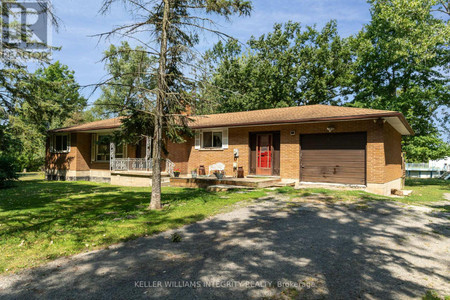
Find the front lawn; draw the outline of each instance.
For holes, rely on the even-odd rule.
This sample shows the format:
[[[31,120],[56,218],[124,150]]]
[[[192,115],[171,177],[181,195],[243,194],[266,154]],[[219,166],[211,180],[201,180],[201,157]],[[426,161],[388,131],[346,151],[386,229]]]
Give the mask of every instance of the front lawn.
[[[434,179],[417,179],[411,178],[406,180],[406,185],[405,189],[413,190],[413,194],[405,199],[410,203],[416,203],[418,202],[424,204],[444,200],[444,193],[450,193],[450,180]]]
[[[42,180],[42,173],[29,176],[25,176],[12,188],[0,190],[0,273],[36,266],[58,257],[104,247],[119,242],[179,227],[202,219],[228,209],[230,205],[243,200],[250,200],[264,196],[267,191],[260,190],[244,193],[225,192],[213,193],[200,189],[164,188],[162,201],[164,208],[160,211],[146,211],[149,202],[150,188],[129,188],[89,182],[49,182]],[[277,191],[293,198],[313,197],[325,201],[399,201],[410,204],[423,204],[433,206],[434,202],[444,200],[444,193],[450,193],[450,182],[441,180],[408,179],[406,188],[414,191],[412,196],[403,198],[384,197],[357,190],[333,190],[318,188],[295,190],[289,187],[281,188]],[[435,208],[448,210],[448,206],[441,206]]]
[[[0,190],[0,273],[8,272],[23,268],[33,267],[59,257],[99,248],[119,242],[175,228],[198,221],[227,209],[230,205],[240,201],[258,198],[265,195],[265,191],[254,191],[246,193],[212,193],[199,189],[163,188],[162,202],[165,207],[160,211],[145,210],[149,203],[150,188],[129,188],[89,182],[49,182],[39,179],[39,173],[33,177],[25,177],[11,188]]]
[[[450,181],[438,179],[407,179],[405,183],[405,190],[412,190],[413,192],[409,197],[390,197],[377,195],[358,190],[346,190],[318,188],[309,188],[297,190],[290,187],[279,188],[278,193],[289,195],[292,198],[298,197],[319,196],[322,200],[330,202],[341,201],[367,201],[378,200],[397,201],[408,204],[417,204],[433,206],[434,202],[439,202],[445,200],[444,195],[446,193],[450,193]],[[439,209],[448,210],[448,206],[440,206]]]

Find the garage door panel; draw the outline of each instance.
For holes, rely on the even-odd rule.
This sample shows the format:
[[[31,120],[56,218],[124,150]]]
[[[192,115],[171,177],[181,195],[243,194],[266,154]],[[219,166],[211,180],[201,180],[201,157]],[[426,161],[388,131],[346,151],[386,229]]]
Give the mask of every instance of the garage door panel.
[[[337,164],[342,163],[340,164],[347,163],[356,163],[360,164],[365,161],[365,154],[363,151],[362,153],[344,154],[340,153],[324,155],[320,155],[308,154],[302,153],[302,160],[307,163],[312,162],[316,163],[320,163],[322,162],[326,164],[336,165]]]
[[[363,150],[327,150],[326,154],[321,151],[314,151],[308,150],[302,152],[302,157],[308,159],[328,159],[330,158],[335,160],[336,159],[364,159],[365,157],[365,151]]]
[[[330,180],[334,179],[351,180],[355,180],[353,181],[358,182],[361,180],[365,180],[360,177],[362,176],[345,176],[327,175],[320,175],[322,176],[316,175],[310,175],[306,177],[309,178],[313,178],[320,181],[317,182],[321,182],[322,179],[326,179]]]
[[[346,184],[365,184],[366,168],[366,155],[365,151],[366,139],[366,133],[345,133],[343,134],[322,134],[304,135],[300,136],[301,142],[301,180],[307,182],[343,183]]]
[[[330,183],[349,184],[355,184],[364,185],[365,183],[365,179],[357,178],[336,177],[335,176],[331,177],[315,177],[309,176],[308,175],[307,180],[303,180],[303,182],[311,182]],[[348,182],[351,181],[351,183]]]
[[[343,133],[339,134],[320,134],[302,135],[302,142],[303,150],[307,150],[311,149],[315,150],[328,149],[364,149],[366,144],[365,133]]]
[[[364,173],[338,173],[334,174],[333,172],[325,172],[318,174],[317,172],[315,173],[309,173],[305,172],[304,176],[311,177],[333,177],[352,178],[359,178],[363,177]]]
[[[365,157],[354,157],[342,158],[338,157],[334,158],[330,157],[324,158],[317,157],[312,159],[307,157],[302,157],[302,161],[306,164],[310,164],[317,165],[319,164],[324,165],[341,165],[354,163],[355,164],[360,165],[364,164],[365,160]]]
[[[315,167],[302,167],[302,169],[305,175],[323,174],[332,175],[334,174],[338,176],[340,174],[355,174],[360,176],[365,174],[365,168],[359,168],[361,167],[356,168],[348,167],[336,167],[319,166]]]
[[[364,165],[364,161],[342,161],[342,160],[338,162],[334,161],[327,161],[315,160],[317,161],[308,160],[302,164],[302,166],[307,167],[344,167],[357,168],[361,168],[365,169]]]
[[[303,150],[303,155],[318,156],[324,156],[337,155],[335,154],[342,155],[364,155],[366,150],[362,149],[327,149],[325,150]]]

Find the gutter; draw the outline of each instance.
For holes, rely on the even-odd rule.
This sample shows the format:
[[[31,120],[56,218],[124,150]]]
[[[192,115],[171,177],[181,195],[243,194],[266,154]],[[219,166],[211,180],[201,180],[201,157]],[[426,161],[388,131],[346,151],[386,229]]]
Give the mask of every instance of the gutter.
[[[342,117],[315,118],[303,119],[299,119],[271,122],[262,121],[238,123],[217,125],[205,126],[188,126],[192,129],[220,128],[225,127],[240,127],[256,125],[273,125],[292,124],[311,123],[318,122],[335,121],[358,120],[367,120],[380,118],[385,117],[397,117],[402,123],[412,136],[415,134],[413,130],[406,120],[403,114],[398,112],[392,112],[388,113],[384,113],[367,115],[358,115]]]
[[[49,130],[48,133],[67,132],[81,132],[95,130],[100,130],[115,129],[120,127],[122,125],[110,125],[112,126],[93,127],[89,127],[78,129],[73,129],[73,127],[60,128],[58,129]]]
[[[264,121],[246,122],[226,124],[217,125],[201,126],[190,125],[189,127],[192,129],[223,128],[242,127],[262,125],[275,125],[292,124],[313,123],[317,122],[338,121],[361,120],[365,120],[376,119],[384,117],[397,117],[402,123],[412,136],[415,134],[413,130],[402,113],[398,112],[390,112],[384,113],[366,115],[357,115],[341,117],[315,118],[302,119],[298,119],[279,121],[274,121],[270,122]],[[95,130],[100,130],[115,129],[120,127],[120,123],[119,125],[113,125],[100,127],[88,127],[80,129],[71,129],[71,127],[64,128],[51,130],[47,131],[50,133],[57,132],[79,132]]]

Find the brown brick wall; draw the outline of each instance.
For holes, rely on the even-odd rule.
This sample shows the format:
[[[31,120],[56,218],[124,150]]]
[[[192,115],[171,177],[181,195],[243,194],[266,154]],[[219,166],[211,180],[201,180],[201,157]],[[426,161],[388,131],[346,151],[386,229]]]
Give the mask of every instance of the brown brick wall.
[[[312,124],[263,126],[235,128],[229,128],[229,148],[221,150],[195,150],[193,138],[188,143],[169,146],[169,158],[176,163],[176,167],[181,169],[183,173],[187,173],[201,165],[205,166],[207,172],[210,165],[220,162],[224,163],[226,167],[225,171],[228,175],[233,175],[233,149],[239,149],[240,156],[237,165],[244,168],[245,175],[248,175],[249,167],[249,153],[248,138],[250,132],[280,131],[280,166],[282,178],[296,179],[300,178],[300,147],[299,138],[300,134],[328,133],[327,128],[331,123],[316,123]],[[383,183],[401,177],[401,167],[398,163],[401,159],[401,135],[388,125],[380,121],[367,120],[363,121],[336,122],[332,123],[336,128],[333,132],[367,132],[367,183]],[[290,135],[291,131],[295,131],[295,135]],[[385,146],[385,138],[388,142]]]
[[[109,162],[91,162],[91,133],[71,133],[71,144],[69,153],[50,153],[49,144],[49,139],[46,144],[46,169],[55,170],[66,170],[87,171],[91,169],[109,170]]]
[[[402,177],[401,160],[401,135],[387,123],[380,121],[366,120],[368,121],[356,121],[291,125],[261,126],[234,128],[229,128],[229,148],[221,150],[196,150],[194,144],[194,138],[188,138],[186,143],[181,144],[167,143],[167,149],[169,153],[168,157],[184,175],[201,165],[205,166],[207,172],[210,165],[220,162],[225,164],[227,175],[233,175],[233,163],[237,162],[238,167],[243,167],[245,175],[248,175],[249,167],[249,145],[248,141],[250,132],[280,131],[280,165],[281,177],[287,179],[300,179],[300,147],[299,138],[300,134],[328,133],[327,128],[330,124],[334,125],[336,133],[345,132],[367,132],[367,162],[367,183],[384,183]],[[85,133],[72,133],[71,138],[71,151],[67,154],[52,154],[47,151],[47,164],[49,168],[69,169],[82,171],[92,169],[109,170],[109,162],[91,162],[91,134]],[[136,152],[134,146],[128,145],[128,157],[134,157]],[[238,160],[234,160],[233,149],[238,149],[240,156]],[[291,131],[295,131],[295,135],[290,135]]]
[[[85,133],[77,133],[77,143],[76,164],[76,170],[79,171],[87,171],[91,168],[89,164],[91,159],[91,134]]]
[[[76,169],[77,159],[77,137],[75,133],[72,133],[70,137],[71,140],[70,151],[69,153],[50,153],[50,140],[51,139],[47,138],[46,145],[46,164],[45,162],[46,169],[53,170],[71,170]]]
[[[186,174],[190,172],[189,165],[189,157],[191,156],[191,152],[193,148],[193,139],[188,138],[186,143],[177,144],[170,142],[167,143],[167,151],[169,152],[168,157],[175,164],[175,168],[180,170],[182,174]]]
[[[389,124],[385,122],[384,130],[385,144],[384,142],[385,164],[386,162],[385,171],[385,182],[388,182],[394,180],[403,176],[402,163],[402,146],[401,144],[402,140],[402,136]]]
[[[369,121],[367,135],[366,163],[367,183],[384,183],[384,168],[385,166],[384,149],[383,122],[379,121]]]
[[[109,162],[91,162],[90,164],[90,168],[92,169],[105,170],[109,170],[110,168]]]

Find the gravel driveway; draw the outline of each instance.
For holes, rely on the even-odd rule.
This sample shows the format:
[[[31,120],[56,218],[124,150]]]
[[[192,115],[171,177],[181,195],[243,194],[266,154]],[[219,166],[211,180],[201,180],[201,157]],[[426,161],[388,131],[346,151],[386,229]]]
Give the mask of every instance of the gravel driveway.
[[[141,298],[182,299],[242,299],[266,297],[272,299],[305,298],[355,299],[406,299],[422,297],[427,290],[435,290],[442,295],[450,295],[449,218],[442,213],[438,213],[429,208],[403,205],[391,202],[375,202],[355,204],[325,204],[313,201],[294,201],[273,195],[259,200],[250,206],[237,208],[233,211],[177,230],[182,237],[181,243],[173,243],[170,238],[172,231],[113,246],[108,249],[86,253],[57,260],[45,266],[0,278],[0,299],[31,299],[35,298],[74,299],[120,299]]]

